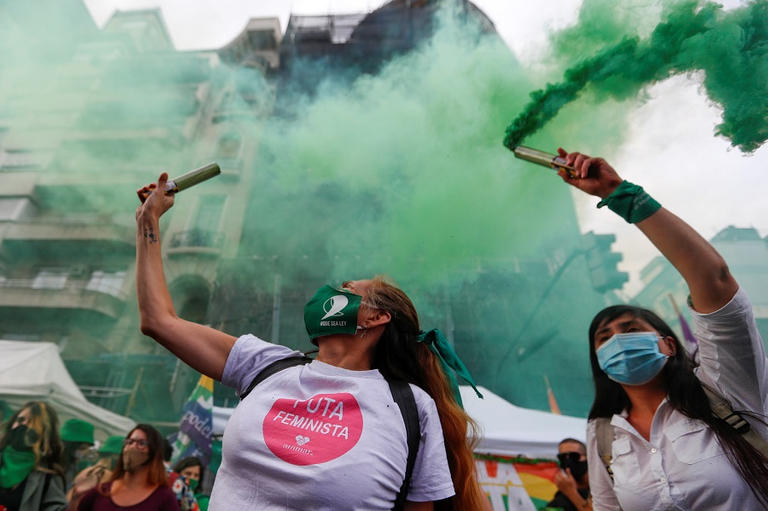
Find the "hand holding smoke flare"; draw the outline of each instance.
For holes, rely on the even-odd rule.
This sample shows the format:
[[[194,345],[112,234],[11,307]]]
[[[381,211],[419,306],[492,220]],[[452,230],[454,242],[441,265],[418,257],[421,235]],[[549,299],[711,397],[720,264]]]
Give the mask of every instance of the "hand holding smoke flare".
[[[576,170],[571,166],[566,164],[566,162],[561,156],[551,154],[525,146],[519,145],[513,148],[514,155],[518,158],[537,164],[566,172],[571,177],[576,177]]]
[[[703,84],[709,97],[723,107],[723,122],[717,126],[716,134],[728,137],[733,145],[748,153],[755,151],[768,139],[768,69],[765,65],[768,57],[768,2],[760,1],[750,2],[744,7],[725,12],[719,4],[689,0],[673,6],[664,21],[658,25],[648,39],[629,38],[566,70],[563,81],[532,93],[531,101],[525,109],[507,128],[504,145],[513,152],[526,137],[537,131],[556,115],[563,106],[576,99],[581,91],[590,84],[597,92],[605,92],[619,99],[633,96],[645,85],[682,73],[704,70]]]
[[[215,163],[211,163],[186,173],[181,176],[165,182],[166,195],[172,195],[180,192],[197,184],[219,175],[221,171],[219,165]],[[143,204],[157,186],[154,182],[137,190],[137,195]]]

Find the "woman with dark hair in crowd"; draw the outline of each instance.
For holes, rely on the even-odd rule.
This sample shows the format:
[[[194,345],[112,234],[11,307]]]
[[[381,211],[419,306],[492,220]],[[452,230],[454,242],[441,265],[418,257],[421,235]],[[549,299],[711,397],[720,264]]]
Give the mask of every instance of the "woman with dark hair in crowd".
[[[165,467],[163,461],[163,446],[161,434],[152,426],[145,424],[139,424],[127,435],[123,443],[123,447],[110,481],[90,490],[81,498],[76,508],[80,511],[118,511],[126,509],[133,511],[179,511],[175,496],[168,486]],[[79,497],[74,495],[73,500]]]
[[[0,509],[4,507],[11,511],[54,511],[66,509],[67,503],[64,488],[64,474],[60,462],[62,451],[62,446],[58,431],[58,421],[56,412],[44,402],[35,401],[27,403],[5,423],[0,440]]]
[[[180,460],[173,466],[171,474],[169,476],[169,482],[173,491],[176,495],[180,505],[181,511],[190,510],[197,510],[206,511],[209,497],[200,493],[201,485],[204,474],[204,466],[201,459],[193,456],[189,456]]]
[[[200,458],[190,456],[180,460],[173,466],[172,470],[180,476],[193,491],[197,491],[204,475],[204,467]]]
[[[472,451],[466,435],[472,422],[455,399],[443,362],[467,371],[438,332],[421,333],[416,310],[407,295],[394,286],[378,278],[322,287],[305,307],[305,327],[319,350],[316,361],[287,368],[263,380],[236,408],[224,433],[223,458],[212,493],[210,509],[218,511],[241,509],[389,510],[398,507],[411,511],[441,508],[472,511],[486,508],[487,502],[477,482]],[[158,218],[172,206],[174,198],[165,192],[167,177],[164,173],[156,184],[137,190],[142,203],[137,212],[137,287],[142,330],[197,370],[247,394],[255,377],[273,362],[302,355],[290,349],[247,335],[237,338],[205,326],[188,322],[176,315],[163,272]],[[405,382],[412,393],[421,432],[415,451],[408,448],[406,424],[387,383],[394,381]],[[400,491],[406,478],[408,454],[417,452],[408,489]]]
[[[608,307],[595,316],[589,330],[589,349],[596,394],[589,417],[588,438],[589,478],[595,509],[624,510],[706,509],[711,510],[760,509],[768,507],[768,461],[758,446],[768,435],[764,419],[768,410],[768,362],[747,295],[732,277],[724,260],[707,241],[680,219],[662,207],[640,187],[622,180],[606,161],[577,153],[567,154],[561,149],[559,155],[575,168],[574,176],[560,170],[561,178],[577,188],[602,199],[598,207],[605,205],[641,230],[682,275],[690,290],[689,302],[699,345],[699,361],[692,361],[670,327],[660,317],[647,309],[623,305]]]

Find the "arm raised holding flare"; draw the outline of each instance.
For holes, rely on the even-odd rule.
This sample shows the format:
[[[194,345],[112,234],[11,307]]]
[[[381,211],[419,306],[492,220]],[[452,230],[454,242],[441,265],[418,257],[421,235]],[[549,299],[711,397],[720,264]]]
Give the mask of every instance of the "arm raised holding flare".
[[[603,309],[593,318],[589,331],[589,348],[595,394],[588,425],[589,480],[596,510],[666,509],[670,508],[719,510],[768,508],[768,426],[754,418],[768,415],[768,362],[747,296],[730,273],[723,257],[696,231],[649,196],[641,187],[623,180],[604,159],[558,149],[559,156],[575,170],[570,175],[561,169],[558,173],[565,182],[589,194],[602,198],[597,207],[606,206],[640,229],[679,272],[688,285],[696,334],[700,344],[700,364],[691,360],[672,329],[651,310],[620,304]]]
[[[142,333],[151,337],[197,371],[220,381],[227,358],[235,342],[235,337],[203,325],[187,321],[177,316],[172,301],[164,275],[161,250],[159,219],[174,203],[174,193],[160,191],[167,189],[168,174],[162,173],[157,182],[136,190],[142,204],[136,209],[137,232],[136,245],[137,249],[136,270],[137,293]]]
[[[727,303],[736,293],[738,285],[729,272],[726,262],[709,243],[685,222],[665,208],[661,207],[645,218],[636,222],[637,226],[681,274],[690,288],[691,298],[697,312],[706,313],[713,312]],[[589,194],[605,199],[615,192],[623,182],[615,170],[602,158],[589,156],[579,153],[568,153],[561,148],[557,153],[576,169],[576,176],[571,177],[561,169],[558,173],[564,181]]]
[[[174,193],[168,190],[166,173],[157,182],[137,190],[141,204],[137,210],[137,291],[142,332],[153,338],[193,368],[237,390],[241,399],[225,432],[225,448],[211,498],[210,509],[302,509],[430,511],[441,501],[440,509],[485,510],[487,501],[477,482],[473,455],[468,437],[473,438],[474,423],[461,408],[455,372],[474,386],[472,377],[444,337],[436,330],[422,331],[414,305],[404,292],[380,277],[322,286],[304,307],[304,322],[310,341],[319,347],[317,358],[312,362],[297,351],[248,335],[236,337],[177,317],[163,272],[159,219],[174,204]],[[330,463],[343,455],[344,463]],[[350,465],[366,470],[349,471]],[[281,370],[269,373],[278,364]]]

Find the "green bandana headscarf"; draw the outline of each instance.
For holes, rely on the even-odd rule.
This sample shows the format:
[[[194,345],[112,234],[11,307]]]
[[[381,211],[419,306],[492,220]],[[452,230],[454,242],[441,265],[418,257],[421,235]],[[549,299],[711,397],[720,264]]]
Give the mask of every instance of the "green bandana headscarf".
[[[29,451],[18,451],[8,444],[3,451],[0,460],[0,487],[8,489],[14,487],[20,483],[30,474],[34,467],[35,463],[35,456],[33,452]]]
[[[471,385],[478,397],[483,398],[482,394],[477,389],[474,380],[466,367],[455,352],[449,342],[438,329],[433,329],[427,332],[420,332],[418,336],[418,342],[425,342],[433,353],[438,357],[444,372],[449,381],[455,398],[458,404],[463,408],[463,405],[457,381],[456,374],[462,377],[465,381]]]

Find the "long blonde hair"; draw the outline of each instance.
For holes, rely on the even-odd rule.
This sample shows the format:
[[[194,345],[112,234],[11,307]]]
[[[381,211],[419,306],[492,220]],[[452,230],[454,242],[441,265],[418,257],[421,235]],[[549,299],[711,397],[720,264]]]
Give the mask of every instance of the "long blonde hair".
[[[4,425],[2,438],[0,442],[0,452],[8,445],[9,435],[14,423],[21,412],[27,408],[30,412],[29,418],[27,422],[28,434],[34,441],[31,446],[35,459],[35,468],[58,473],[63,476],[63,470],[61,466],[62,444],[58,430],[58,418],[56,412],[43,401],[31,401],[24,404]]]
[[[391,317],[376,347],[373,360],[373,367],[379,370],[387,379],[400,379],[419,386],[429,394],[435,402],[442,427],[448,461],[456,496],[439,504],[436,509],[468,511],[487,509],[487,500],[478,483],[474,458],[472,450],[478,439],[477,425],[456,402],[447,379],[437,358],[425,344],[417,341],[420,330],[418,316],[413,304],[404,292],[381,277],[374,277],[365,297],[366,305],[389,312]]]

